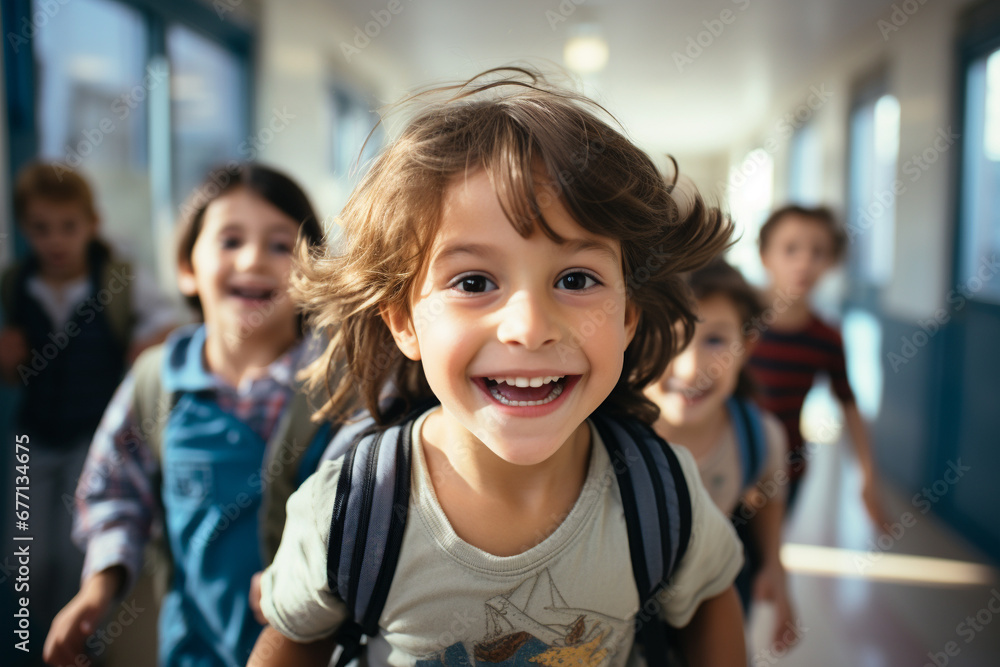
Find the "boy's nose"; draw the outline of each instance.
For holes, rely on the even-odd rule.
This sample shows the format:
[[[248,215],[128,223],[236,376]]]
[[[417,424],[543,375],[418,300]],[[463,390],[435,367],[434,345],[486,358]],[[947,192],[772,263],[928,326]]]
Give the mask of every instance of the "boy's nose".
[[[692,345],[689,345],[671,361],[670,367],[673,377],[685,383],[689,383],[697,377],[699,366],[698,356]]]
[[[520,292],[511,296],[505,307],[500,314],[501,319],[497,332],[498,337],[502,343],[521,345],[530,351],[559,341],[561,337],[561,329],[557,320],[555,305],[540,297],[524,292]]]
[[[247,271],[259,267],[263,262],[266,251],[265,247],[261,244],[253,243],[246,243],[240,250],[237,261],[237,268],[243,271]]]

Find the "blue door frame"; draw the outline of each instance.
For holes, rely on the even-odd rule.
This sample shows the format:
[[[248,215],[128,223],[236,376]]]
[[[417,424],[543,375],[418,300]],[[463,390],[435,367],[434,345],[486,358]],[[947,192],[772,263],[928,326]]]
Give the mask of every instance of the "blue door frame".
[[[1000,305],[972,294],[965,300],[962,308],[955,307],[952,319],[944,330],[940,371],[941,382],[936,392],[940,397],[940,420],[935,431],[938,444],[934,467],[941,471],[957,460],[972,468],[966,481],[957,482],[941,504],[941,514],[955,527],[996,561],[1000,562],[1000,524],[996,520],[996,507],[1000,500],[1000,400]],[[951,286],[960,294],[970,277],[961,260],[964,226],[968,203],[963,195],[966,124],[968,70],[972,63],[1000,47],[1000,2],[977,6],[962,18],[956,56],[955,125],[963,139],[961,155],[953,164],[954,222],[952,232],[952,257]]]

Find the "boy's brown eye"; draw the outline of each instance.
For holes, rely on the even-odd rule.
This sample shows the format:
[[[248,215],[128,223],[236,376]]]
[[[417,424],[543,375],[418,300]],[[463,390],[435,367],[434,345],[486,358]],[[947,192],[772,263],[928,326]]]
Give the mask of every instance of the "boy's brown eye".
[[[479,293],[489,291],[491,287],[495,288],[495,285],[485,276],[472,274],[462,277],[457,280],[452,284],[452,288],[457,289],[462,292]]]
[[[597,284],[597,280],[588,274],[583,272],[574,272],[565,275],[559,279],[557,285],[561,285],[563,289],[572,290],[570,291],[582,290],[592,286],[593,284]]]

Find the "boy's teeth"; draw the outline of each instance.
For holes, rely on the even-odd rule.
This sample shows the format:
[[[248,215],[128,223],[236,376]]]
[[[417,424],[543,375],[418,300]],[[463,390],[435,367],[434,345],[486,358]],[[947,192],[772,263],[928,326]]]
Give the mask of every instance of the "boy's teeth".
[[[561,395],[563,389],[563,385],[555,384],[547,396],[539,400],[526,401],[522,400],[515,400],[508,398],[501,393],[497,387],[491,387],[490,392],[494,399],[504,405],[515,407],[526,407],[543,405],[551,402]]]
[[[565,376],[540,376],[531,378],[523,377],[487,377],[488,380],[500,383],[505,383],[511,386],[522,387],[539,387],[546,384],[558,381]]]
[[[259,288],[237,287],[232,290],[237,295],[244,298],[255,298],[259,299],[268,298],[271,293],[271,289]]]

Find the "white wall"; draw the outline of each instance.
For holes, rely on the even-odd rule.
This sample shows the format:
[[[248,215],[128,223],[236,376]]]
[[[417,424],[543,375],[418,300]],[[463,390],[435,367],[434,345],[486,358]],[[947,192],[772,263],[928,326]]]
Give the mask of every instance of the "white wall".
[[[898,31],[891,34],[890,89],[900,101],[900,172],[897,176],[908,188],[897,200],[897,232],[894,249],[897,260],[892,280],[886,293],[884,305],[889,314],[913,319],[929,315],[944,304],[949,288],[953,242],[952,231],[955,225],[951,170],[959,156],[959,141],[914,182],[906,167],[907,161],[931,147],[940,129],[945,131],[954,124],[953,103],[955,56],[955,25],[959,7],[969,3],[953,1],[949,2],[929,2]]]
[[[321,0],[264,0],[261,5],[258,25],[259,49],[257,56],[256,123],[259,129],[266,127],[276,110],[294,116],[287,126],[261,153],[261,159],[287,171],[305,187],[321,217],[329,217],[338,213],[350,191],[350,184],[331,173],[328,157],[332,130],[328,115],[329,84],[337,80],[344,81],[358,90],[371,93],[382,103],[393,101],[403,92],[399,74],[402,64],[387,60],[376,38],[359,54],[346,60],[340,43],[353,41],[355,25],[339,15],[332,3]]]

